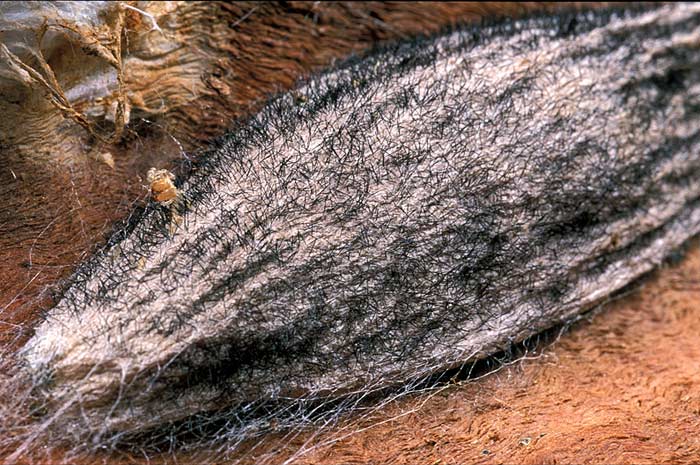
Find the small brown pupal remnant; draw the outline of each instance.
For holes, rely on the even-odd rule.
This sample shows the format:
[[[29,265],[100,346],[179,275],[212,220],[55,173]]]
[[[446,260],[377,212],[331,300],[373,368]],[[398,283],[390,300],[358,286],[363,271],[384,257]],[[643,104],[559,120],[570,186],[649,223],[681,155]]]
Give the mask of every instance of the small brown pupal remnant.
[[[179,193],[177,188],[173,183],[175,176],[170,171],[163,169],[150,168],[147,174],[147,181],[149,182],[152,198],[160,204],[167,206],[171,205],[178,197]]]
[[[150,168],[147,174],[147,181],[149,182],[151,195],[152,199],[160,205],[167,208],[170,220],[167,226],[170,235],[173,235],[182,221],[182,217],[178,211],[178,207],[180,199],[180,193],[174,183],[175,175],[166,169],[162,169]]]

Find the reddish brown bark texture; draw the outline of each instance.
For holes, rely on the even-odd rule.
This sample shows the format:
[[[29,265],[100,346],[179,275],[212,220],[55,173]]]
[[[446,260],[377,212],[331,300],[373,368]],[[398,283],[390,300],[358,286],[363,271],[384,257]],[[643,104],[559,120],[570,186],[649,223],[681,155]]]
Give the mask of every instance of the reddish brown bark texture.
[[[301,458],[299,463],[584,463],[692,463],[700,458],[700,305],[700,250],[696,243],[680,266],[661,270],[645,282],[642,289],[605,308],[592,322],[583,322],[535,359],[520,362],[480,381],[450,387],[414,413],[380,424]],[[89,159],[73,163],[55,163],[49,158],[0,147],[0,345],[17,348],[32,334],[32,326],[41,312],[53,303],[49,291],[100,243],[115,220],[122,218],[148,194],[142,186],[147,168],[166,165],[181,156],[175,139],[189,151],[223,131],[233,118],[253,112],[270,92],[290,87],[298,77],[381,41],[435,31],[447,25],[501,14],[516,15],[533,8],[555,8],[544,4],[424,4],[390,3],[336,4],[289,2],[270,4],[191,4],[181,30],[217,58],[201,73],[208,89],[191,105],[173,110],[154,131],[149,125],[133,129],[135,135],[114,148],[115,169]],[[425,399],[404,399],[379,412],[376,420],[387,420],[420,405]],[[301,436],[292,442],[268,440],[266,450],[282,447],[280,459],[299,447],[307,437]]]

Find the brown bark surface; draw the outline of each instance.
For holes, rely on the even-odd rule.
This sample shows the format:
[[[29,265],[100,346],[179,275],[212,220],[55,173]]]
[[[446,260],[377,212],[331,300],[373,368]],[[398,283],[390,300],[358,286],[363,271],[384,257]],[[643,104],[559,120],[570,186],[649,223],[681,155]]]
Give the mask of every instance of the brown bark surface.
[[[300,457],[297,463],[434,463],[696,463],[700,458],[700,266],[700,248],[696,242],[680,265],[666,267],[644,281],[637,290],[609,305],[527,359],[504,368],[480,380],[456,384],[427,397],[418,395],[397,401],[355,427],[368,428]],[[181,156],[178,141],[188,151],[223,131],[233,119],[255,110],[268,93],[290,87],[298,77],[381,41],[435,31],[446,25],[501,14],[518,14],[542,4],[331,4],[288,2],[284,4],[194,4],[185,12],[189,22],[180,25],[184,37],[192,38],[197,50],[210,52],[202,76],[203,90],[198,99],[158,120],[160,129],[140,128],[113,148],[115,169],[81,154],[33,153],[32,149],[0,146],[0,318],[0,346],[16,348],[28,339],[41,312],[52,305],[51,291],[104,239],[112,224],[146,198],[145,173],[150,166],[165,166]],[[305,432],[293,439],[268,437],[261,448],[247,455],[245,461],[254,464],[266,453],[274,453],[272,464],[289,457],[315,432]],[[134,463],[144,459],[122,454],[85,458],[83,463]],[[199,451],[180,457],[179,463],[200,463],[210,451]],[[321,433],[316,442],[337,437],[339,428]],[[62,464],[61,450],[51,460]],[[171,464],[175,459],[169,455],[159,457]]]

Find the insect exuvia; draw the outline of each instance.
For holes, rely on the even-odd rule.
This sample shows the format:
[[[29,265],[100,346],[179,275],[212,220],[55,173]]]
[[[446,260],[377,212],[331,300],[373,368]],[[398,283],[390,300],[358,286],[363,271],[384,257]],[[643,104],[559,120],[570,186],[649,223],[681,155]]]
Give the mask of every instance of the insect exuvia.
[[[152,197],[155,201],[165,206],[171,205],[178,198],[178,191],[173,182],[175,178],[174,174],[167,170],[163,169],[150,168],[147,173],[147,181],[148,181]]]
[[[265,415],[283,426],[305,418],[305,406],[400,383],[481,357],[587,310],[658,264],[700,228],[700,5],[674,4],[628,13],[602,12],[510,22],[491,27],[463,28],[436,37],[406,42],[342,64],[271,100],[257,116],[240,124],[213,146],[179,189],[188,202],[179,210],[184,221],[174,234],[162,234],[163,219],[153,204],[80,271],[23,352],[25,371],[32,376],[49,412],[53,427],[66,428],[97,443],[122,440],[130,433],[186,429],[222,419],[231,431],[251,432]],[[169,176],[154,171],[151,183],[156,202],[170,202],[178,196]]]

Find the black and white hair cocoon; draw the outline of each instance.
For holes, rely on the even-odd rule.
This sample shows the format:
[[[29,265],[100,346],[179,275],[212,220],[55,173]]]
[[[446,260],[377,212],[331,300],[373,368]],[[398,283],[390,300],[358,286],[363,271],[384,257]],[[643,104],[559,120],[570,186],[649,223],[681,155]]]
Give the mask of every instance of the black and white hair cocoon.
[[[179,436],[207,430],[207,440],[227,441],[266,431],[327,420],[364,402],[381,402],[383,390],[398,389],[489,355],[589,310],[655,267],[700,230],[700,5],[670,4],[621,11],[607,10],[546,16],[452,29],[438,36],[408,40],[347,61],[274,98],[255,116],[239,123],[210,147],[177,183],[181,198],[168,208],[154,202],[134,214],[101,251],[81,267],[22,352],[18,376],[31,380],[32,401],[39,406],[41,431],[93,446],[141,441],[177,443]],[[28,430],[24,446],[40,435]]]

